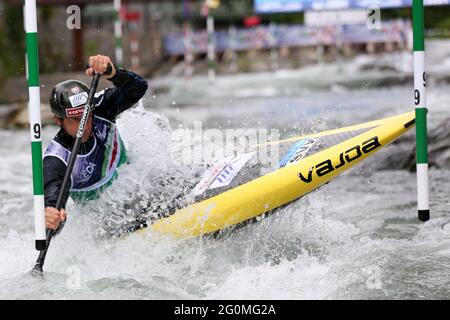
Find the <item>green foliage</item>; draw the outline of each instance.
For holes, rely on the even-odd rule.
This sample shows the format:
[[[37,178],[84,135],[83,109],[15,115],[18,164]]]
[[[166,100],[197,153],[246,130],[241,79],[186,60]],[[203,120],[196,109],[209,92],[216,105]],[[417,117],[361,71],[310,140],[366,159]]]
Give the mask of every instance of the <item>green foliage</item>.
[[[0,1],[0,82],[4,82],[7,77],[16,76],[23,76],[25,72],[25,33],[23,29],[23,10],[21,5],[6,4]],[[52,23],[56,12],[53,6],[39,6],[39,23],[40,33],[45,36],[39,37],[39,47],[40,69],[41,73],[67,70],[61,61],[71,61],[65,55],[63,47],[52,38]],[[236,0],[230,1],[222,0],[219,8],[209,11],[214,16],[217,30],[224,29],[231,25],[238,27],[243,25],[244,18],[255,14],[253,10],[253,0]],[[450,37],[450,6],[425,7],[425,26],[428,30],[427,37]],[[272,22],[280,24],[296,24],[303,23],[304,15],[298,12],[293,13],[263,14],[259,15],[263,24],[267,24]],[[205,19],[200,12],[202,0],[191,0],[191,20],[195,30],[205,28]],[[411,16],[411,8],[403,8],[399,9],[387,9],[382,11],[382,19],[404,18],[408,20]],[[176,13],[172,18],[180,24],[184,21],[182,1],[175,5]],[[86,38],[85,53],[97,52],[98,45]],[[175,7],[169,6],[171,10]],[[166,4],[157,4],[163,6]]]
[[[253,4],[253,0],[226,1],[222,0],[220,6],[216,9],[210,10],[210,15],[214,17],[216,29],[227,28],[230,24],[239,27],[243,26],[244,19],[245,17],[255,15]],[[299,12],[293,13],[282,13],[258,15],[261,19],[261,23],[268,24],[272,22],[286,24],[296,24],[303,23],[304,14]],[[205,23],[205,19],[201,14],[201,4],[203,0],[191,1],[191,12],[190,19],[194,29],[204,28]],[[175,20],[180,24],[185,20],[183,6],[181,4],[177,6],[178,11]]]
[[[304,20],[304,14],[302,13],[297,12],[295,13],[281,13],[266,15],[261,15],[262,21],[264,23],[268,23],[272,22],[280,24],[303,24]]]
[[[25,36],[22,7],[20,6],[4,5],[0,15],[0,64],[2,68],[3,77],[22,75],[25,73]]]
[[[40,11],[41,11],[42,22],[46,25],[48,25],[51,19],[54,15],[54,8],[50,6],[42,6]]]
[[[64,52],[61,43],[55,45],[55,41],[54,37],[44,36],[42,35],[51,35],[54,27],[51,22],[55,15],[54,7],[48,6],[39,6],[38,13],[38,19],[39,23],[38,27],[39,37],[38,35],[39,49],[39,69],[40,73],[49,73],[57,71],[63,71],[62,61],[64,61]]]
[[[447,7],[440,7],[439,10],[436,7],[431,10],[430,9],[426,10],[425,15],[425,21],[426,27],[431,28],[447,29],[447,31],[450,30],[450,6],[445,6]]]
[[[450,38],[450,6],[427,6],[425,9],[425,27],[427,30],[426,36],[429,38]],[[397,18],[410,19],[412,12],[412,8],[402,8],[400,9],[388,9],[382,11],[382,19],[392,19]]]
[[[210,11],[210,15],[214,16],[217,28],[231,24],[237,26],[241,26],[246,16],[254,15],[253,6],[253,0],[226,1],[222,0],[219,8]],[[432,6],[425,9],[425,27],[428,29],[437,29],[450,31],[450,6]],[[273,22],[281,24],[296,24],[303,23],[304,14],[299,12],[293,13],[285,13],[263,14],[259,15],[263,24]],[[200,11],[202,0],[191,0],[191,18],[194,28],[199,28],[204,27],[204,17],[201,16]],[[411,15],[411,8],[400,8],[396,9],[382,9],[382,19],[393,19],[397,18],[410,19]],[[178,12],[175,18],[178,23],[182,23],[184,19],[183,5],[177,5]]]
[[[25,76],[25,52],[26,48],[25,37],[23,10],[22,6],[16,6],[4,4],[0,14],[0,65],[1,69],[0,74],[0,81],[4,81],[7,77],[18,76]],[[47,41],[43,37],[39,37],[39,43],[40,73],[58,71],[58,65],[63,57],[59,46],[55,46],[51,38],[47,37]],[[42,23],[41,28],[41,32],[47,32],[51,33],[50,21],[54,15],[54,8],[47,6],[43,6],[38,12],[40,13],[39,20]]]
[[[96,55],[99,51],[99,45],[97,42],[97,41],[92,40],[87,42],[86,43],[84,49],[84,56],[88,57],[94,55]]]

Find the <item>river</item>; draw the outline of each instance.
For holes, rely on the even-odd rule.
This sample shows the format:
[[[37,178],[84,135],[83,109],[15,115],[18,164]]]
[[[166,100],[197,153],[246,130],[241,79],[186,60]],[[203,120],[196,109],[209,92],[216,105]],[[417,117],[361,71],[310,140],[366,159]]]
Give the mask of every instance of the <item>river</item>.
[[[161,193],[158,205],[170,205],[170,193],[191,188],[189,182],[202,168],[174,162],[172,151],[180,146],[171,138],[177,130],[190,128],[199,120],[205,129],[248,128],[277,129],[284,136],[315,130],[331,129],[413,110],[412,84],[401,80],[387,85],[385,80],[409,72],[410,54],[392,54],[379,57],[359,56],[355,60],[334,64],[310,66],[300,70],[220,77],[212,87],[204,76],[195,77],[189,85],[182,79],[171,77],[149,80],[151,88],[139,106],[123,114],[117,122],[129,153],[131,164],[120,168],[119,178],[103,197],[84,207],[68,202],[69,219],[62,233],[53,240],[45,264],[46,275],[44,280],[26,276],[37,256],[34,246],[32,185],[29,134],[27,130],[0,130],[0,242],[0,299],[448,299],[450,295],[450,218],[449,209],[450,171],[432,169],[430,173],[431,220],[426,223],[418,222],[416,215],[416,177],[414,173],[400,170],[378,171],[359,166],[340,176],[330,183],[260,221],[235,231],[220,239],[199,238],[178,240],[154,234],[135,234],[122,238],[106,239],[101,236],[101,220],[135,195],[147,197],[152,191]],[[428,90],[429,124],[431,130],[450,115],[448,84],[432,82]],[[43,128],[44,146],[48,143],[58,128],[50,126]],[[155,180],[161,175],[176,177],[171,184],[159,187]],[[381,62],[385,61],[391,68],[373,67]]]

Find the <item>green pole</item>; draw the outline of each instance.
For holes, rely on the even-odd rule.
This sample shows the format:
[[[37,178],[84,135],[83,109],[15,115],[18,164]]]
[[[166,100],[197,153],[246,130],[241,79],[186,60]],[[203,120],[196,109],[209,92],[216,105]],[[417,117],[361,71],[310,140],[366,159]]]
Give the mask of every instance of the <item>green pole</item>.
[[[34,205],[35,227],[35,245],[37,250],[44,250],[46,246],[45,213],[43,179],[42,150],[41,124],[40,103],[39,70],[38,49],[37,21],[36,6],[36,0],[25,0],[25,18],[26,40],[26,45],[28,69],[28,79],[29,101],[28,107],[31,139],[32,168],[33,182]]]
[[[417,174],[418,210],[418,218],[422,221],[426,221],[430,220],[428,174],[428,154],[427,131],[427,118],[426,89],[425,54],[424,27],[424,9],[423,0],[413,0],[413,32],[414,64],[414,96],[416,120],[416,152]]]

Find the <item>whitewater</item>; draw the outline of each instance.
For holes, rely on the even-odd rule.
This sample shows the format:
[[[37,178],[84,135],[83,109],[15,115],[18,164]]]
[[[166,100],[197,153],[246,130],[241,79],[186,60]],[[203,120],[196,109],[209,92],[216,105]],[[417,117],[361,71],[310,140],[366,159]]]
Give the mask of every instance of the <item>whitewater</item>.
[[[407,80],[412,71],[411,53],[360,56],[350,61],[305,67],[299,70],[282,70],[271,73],[247,74],[219,77],[214,86],[209,86],[206,77],[198,76],[189,84],[174,75],[150,80],[150,89],[139,105],[123,114],[117,123],[129,155],[130,164],[119,168],[119,177],[100,199],[85,205],[68,202],[69,218],[63,232],[52,241],[44,268],[46,275],[44,281],[26,275],[35,263],[31,161],[28,130],[0,130],[0,242],[0,299],[448,299],[450,295],[450,218],[449,208],[450,170],[432,168],[430,172],[431,220],[424,224],[416,218],[416,174],[405,170],[376,170],[368,166],[358,166],[319,189],[258,222],[216,238],[177,239],[151,233],[115,238],[104,237],[106,225],[115,219],[125,219],[134,213],[125,204],[139,199],[161,207],[172,205],[173,195],[182,192],[188,194],[204,169],[202,165],[187,165],[177,161],[178,142],[172,136],[179,129],[191,128],[195,121],[202,121],[204,128],[252,128],[277,129],[285,136],[355,124],[413,110],[412,84]],[[431,81],[428,89],[429,125],[431,131],[449,117],[450,94],[446,83]],[[450,73],[450,54],[442,56],[441,51],[429,57],[431,75]],[[45,147],[57,131],[55,126],[47,126],[43,133]],[[382,161],[382,156],[367,161]],[[382,85],[390,78],[389,85]]]

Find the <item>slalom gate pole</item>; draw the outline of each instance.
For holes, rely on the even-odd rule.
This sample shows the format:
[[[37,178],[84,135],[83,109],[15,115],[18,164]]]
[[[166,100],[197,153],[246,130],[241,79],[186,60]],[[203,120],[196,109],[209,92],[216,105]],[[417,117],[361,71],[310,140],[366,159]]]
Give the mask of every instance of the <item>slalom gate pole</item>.
[[[209,14],[209,10],[208,9],[207,21],[207,25],[208,43],[207,47],[208,67],[208,75],[209,83],[212,84],[215,80],[215,49],[214,28],[214,17]]]
[[[193,38],[191,26],[190,22],[191,10],[191,5],[189,0],[183,0],[183,15],[184,19],[183,26],[183,33],[184,55],[184,73],[186,81],[191,81],[192,79],[194,69],[193,68],[194,55],[193,54]]]
[[[230,25],[228,33],[229,40],[230,56],[230,61],[229,70],[234,73],[237,72],[237,61],[236,44],[237,32],[235,27]]]
[[[42,142],[41,125],[40,102],[39,69],[38,49],[37,16],[36,0],[25,0],[25,24],[26,36],[27,68],[29,99],[28,107],[30,128],[32,165],[34,204],[35,238],[35,244],[36,250],[44,250],[46,246],[45,211],[44,198],[43,175],[42,152]]]
[[[116,11],[116,15],[114,24],[115,44],[115,62],[117,66],[122,66],[123,64],[123,56],[122,35],[122,9],[121,0],[114,0],[114,10]]]
[[[277,26],[275,23],[271,22],[269,25],[269,41],[271,49],[270,50],[270,58],[271,70],[278,70],[279,68],[279,61],[278,46],[278,42],[276,36],[276,32]]]
[[[25,73],[27,81],[27,83],[29,79],[28,74],[28,63],[27,50],[25,50],[25,56],[24,54],[25,61],[24,59],[25,67]],[[24,1],[23,8],[23,27],[26,34],[27,27],[26,26],[26,4]]]
[[[56,208],[59,212],[63,207],[64,199],[66,198],[69,191],[71,180],[71,176],[82,141],[89,115],[92,108],[95,94],[101,75],[97,73],[94,73],[89,92],[87,102],[84,109],[76,135],[73,147],[69,158],[67,167],[57,199]],[[43,250],[41,250],[35,265],[31,272],[38,275],[42,275],[43,271],[43,267],[49,246],[54,233],[53,229],[48,229],[46,236],[46,245]],[[107,72],[104,74],[109,74],[112,70],[112,66],[108,66]]]
[[[427,131],[427,118],[426,89],[425,54],[424,27],[424,7],[423,0],[413,0],[413,6],[412,10],[413,18],[413,33],[414,67],[414,95],[416,122],[416,153],[417,175],[418,211],[418,217],[420,221],[427,221],[430,219],[429,198],[429,188],[428,183],[429,179]]]
[[[130,25],[132,30],[130,36],[131,61],[132,69],[134,70],[138,70],[140,66],[139,51],[139,44],[138,33],[137,29],[138,27],[136,22],[131,22]]]

